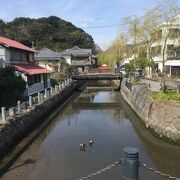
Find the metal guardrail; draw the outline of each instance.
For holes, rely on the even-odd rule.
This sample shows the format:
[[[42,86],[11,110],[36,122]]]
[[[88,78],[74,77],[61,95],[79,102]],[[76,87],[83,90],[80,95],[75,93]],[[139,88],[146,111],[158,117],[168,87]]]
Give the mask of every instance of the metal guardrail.
[[[125,85],[131,92],[133,90],[133,86],[131,82],[125,81]]]

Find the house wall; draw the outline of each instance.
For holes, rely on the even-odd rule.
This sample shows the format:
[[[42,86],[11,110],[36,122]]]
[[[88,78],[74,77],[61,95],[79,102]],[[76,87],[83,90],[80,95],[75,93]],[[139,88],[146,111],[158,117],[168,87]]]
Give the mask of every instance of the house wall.
[[[36,63],[37,65],[47,69],[53,72],[60,72],[60,64],[58,60],[58,62],[54,60],[54,62],[52,59],[52,62],[47,60],[42,61],[44,60],[38,60],[40,61],[36,60]],[[55,67],[56,66],[58,67]]]
[[[40,66],[49,70],[53,71],[53,70],[52,66],[49,66],[47,61],[36,61],[36,64]]]
[[[69,56],[64,56],[64,58],[65,58],[67,63],[71,65],[71,57]]]
[[[5,48],[2,46],[0,46],[0,68],[3,68],[5,65]]]
[[[155,41],[154,42],[151,46],[153,49],[159,48],[159,53],[154,55],[154,59],[153,57],[154,62],[158,63],[158,67],[161,72],[162,70],[163,53],[163,48],[165,39],[164,39],[168,31],[170,31],[176,29],[180,31],[180,25],[174,24],[176,25],[172,25],[172,27],[170,29],[165,25],[162,27],[161,36],[159,36],[160,38]],[[174,54],[173,51],[168,51],[168,46],[172,46],[176,47],[180,45],[180,40],[177,33],[176,35],[175,33],[173,37],[169,37],[166,43],[165,56],[165,60],[170,59],[178,59],[177,55],[174,51]],[[178,62],[175,60],[173,61],[173,65],[178,66],[179,66]],[[177,64],[175,63],[177,62]]]

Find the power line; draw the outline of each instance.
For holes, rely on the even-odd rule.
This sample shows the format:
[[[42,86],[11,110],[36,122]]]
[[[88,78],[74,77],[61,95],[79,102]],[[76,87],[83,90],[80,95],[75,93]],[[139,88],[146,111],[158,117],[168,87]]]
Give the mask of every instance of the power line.
[[[80,27],[85,29],[90,28],[105,28],[114,27],[118,27],[120,25],[107,25],[103,26],[94,26],[84,27]]]

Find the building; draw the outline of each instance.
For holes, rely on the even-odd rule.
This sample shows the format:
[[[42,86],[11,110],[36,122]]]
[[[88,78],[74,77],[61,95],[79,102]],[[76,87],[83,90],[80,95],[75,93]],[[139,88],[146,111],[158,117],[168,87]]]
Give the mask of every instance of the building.
[[[35,52],[35,63],[40,66],[47,69],[51,70],[53,72],[60,72],[60,61],[61,57],[59,53],[53,51],[47,48],[43,48],[39,50],[38,50],[36,54]]]
[[[156,69],[162,72],[163,66],[163,47],[166,46],[165,49],[165,70],[167,75],[170,76],[180,76],[180,15],[179,15],[174,18],[173,18],[171,22],[162,23],[158,28],[158,30],[155,37],[156,37],[153,42],[151,46],[151,52],[153,56],[153,60],[156,65]],[[166,38],[168,36],[167,41],[165,44]]]
[[[34,56],[35,50],[24,45],[16,41],[7,38],[1,37],[0,38],[0,68],[4,68],[7,66],[12,66],[15,68],[17,76],[21,76],[26,82],[27,83],[26,90],[25,94],[29,96],[41,91],[42,91],[46,88],[50,88],[50,75],[51,71],[47,69],[41,67],[34,64]]]
[[[71,49],[68,49],[60,53],[61,57],[65,58],[67,63],[71,65],[72,66],[72,70],[75,72],[81,73],[86,72],[87,72],[91,65],[92,55],[92,49],[82,49],[76,46]]]

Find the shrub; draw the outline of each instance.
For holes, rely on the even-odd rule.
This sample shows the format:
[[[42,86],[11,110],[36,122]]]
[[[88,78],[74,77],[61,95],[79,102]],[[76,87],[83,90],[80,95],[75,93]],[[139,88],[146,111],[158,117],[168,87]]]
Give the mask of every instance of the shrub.
[[[155,100],[156,99],[160,99],[171,100],[180,101],[180,94],[178,94],[174,91],[170,91],[168,92],[167,92],[163,93],[165,92],[153,93],[152,96]]]
[[[15,76],[14,69],[9,67],[4,69],[0,72],[0,107],[4,106],[7,107],[11,106],[16,104],[17,100],[21,99],[21,97],[22,97],[26,87],[26,82],[20,77]]]

